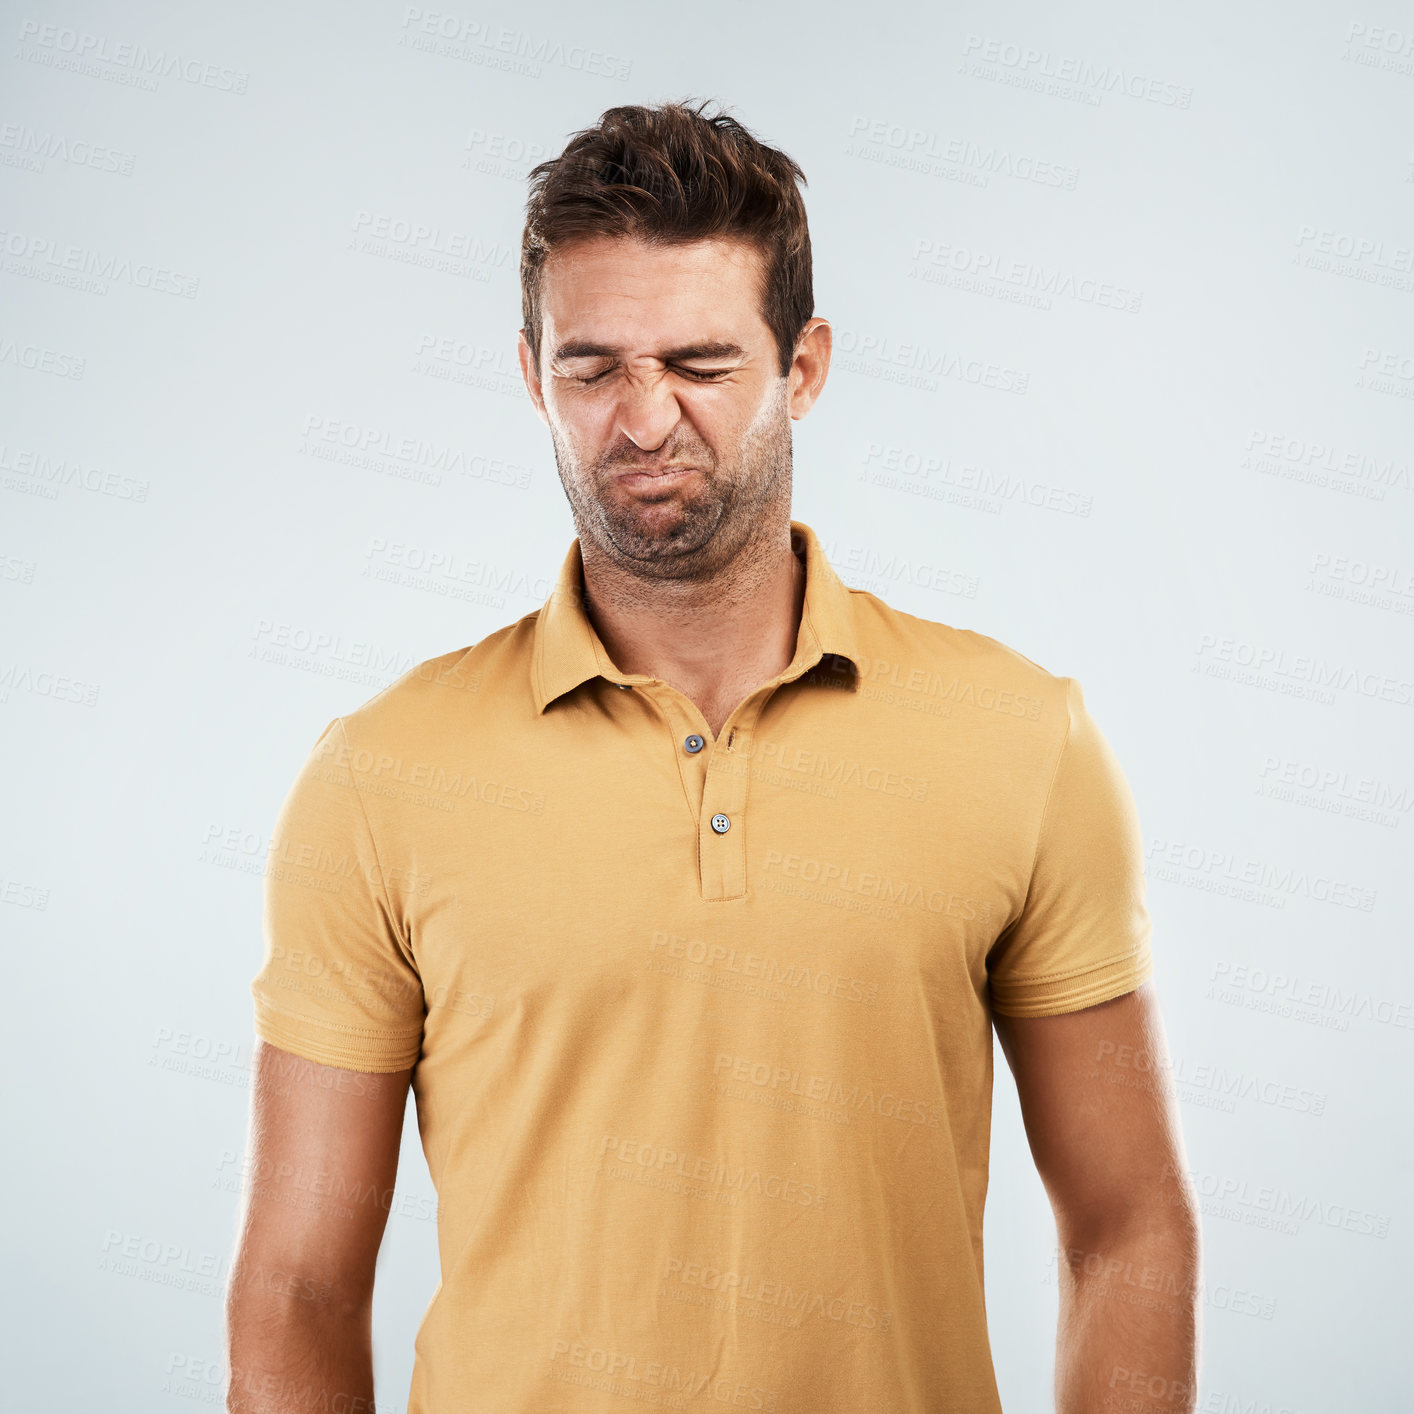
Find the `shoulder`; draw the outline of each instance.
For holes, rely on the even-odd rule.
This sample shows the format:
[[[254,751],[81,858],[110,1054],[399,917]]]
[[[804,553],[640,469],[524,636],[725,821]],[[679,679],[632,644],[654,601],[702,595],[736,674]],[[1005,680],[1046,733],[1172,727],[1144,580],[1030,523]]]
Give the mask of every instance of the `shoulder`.
[[[364,702],[344,714],[340,720],[349,739],[371,748],[410,739],[426,740],[442,726],[465,726],[495,695],[512,688],[518,671],[525,690],[529,691],[529,665],[534,626],[539,608],[473,643],[418,662]]]
[[[1079,689],[1074,679],[1048,670],[1009,644],[985,633],[902,611],[865,590],[850,590],[852,607],[866,661],[860,664],[861,682],[946,698],[951,703],[1016,719],[1052,723],[1065,730]]]

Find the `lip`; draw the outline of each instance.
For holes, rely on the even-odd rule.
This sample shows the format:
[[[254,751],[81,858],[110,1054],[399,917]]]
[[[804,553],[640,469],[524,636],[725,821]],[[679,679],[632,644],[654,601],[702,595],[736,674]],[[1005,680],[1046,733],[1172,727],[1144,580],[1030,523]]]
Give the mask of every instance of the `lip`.
[[[616,478],[619,483],[633,489],[661,487],[675,484],[696,471],[696,467],[677,467],[655,473],[641,472],[630,472],[621,474]]]

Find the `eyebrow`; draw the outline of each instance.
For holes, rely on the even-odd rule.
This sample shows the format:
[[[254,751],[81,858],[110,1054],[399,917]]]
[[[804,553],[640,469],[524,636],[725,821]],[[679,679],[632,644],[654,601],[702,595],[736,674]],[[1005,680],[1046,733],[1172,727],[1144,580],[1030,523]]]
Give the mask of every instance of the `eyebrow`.
[[[678,362],[690,360],[736,358],[744,357],[746,352],[739,344],[723,341],[703,341],[664,351],[656,356],[667,362]],[[620,348],[587,341],[570,341],[557,346],[553,352],[554,359],[560,361],[588,357],[616,356],[621,352]]]

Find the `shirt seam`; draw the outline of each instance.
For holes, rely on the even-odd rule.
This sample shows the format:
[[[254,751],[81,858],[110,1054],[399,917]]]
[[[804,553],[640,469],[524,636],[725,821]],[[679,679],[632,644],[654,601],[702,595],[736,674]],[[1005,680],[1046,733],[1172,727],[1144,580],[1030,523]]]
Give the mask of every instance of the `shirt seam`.
[[[1143,955],[1146,950],[1146,942],[1139,942],[1126,953],[1113,955],[1099,962],[1085,964],[1065,971],[1044,973],[1014,975],[999,979],[1002,989],[1022,988],[1040,983],[1069,980],[1089,973],[1103,970]]]
[[[300,1023],[351,1037],[404,1041],[424,1035],[422,1027],[404,1032],[352,1026],[322,1018],[309,1017],[276,1005],[263,996],[256,995],[257,1009]]]
[[[549,703],[548,690],[544,681],[543,660],[545,650],[544,643],[544,627],[538,610],[533,632],[530,671],[532,694],[538,712],[542,712]]]
[[[409,960],[413,960],[413,952],[410,941],[405,935],[387,889],[387,873],[382,864],[381,855],[362,792],[358,784],[357,773],[350,765],[350,777],[360,806],[360,810],[379,871],[379,886],[391,923],[396,931],[399,943]],[[352,759],[352,752],[343,719],[340,715],[336,719],[344,747]]]
[[[1155,964],[1152,955],[1142,951],[1114,961],[1096,979],[1086,983],[1073,983],[1058,994],[992,993],[992,1012],[1005,1016],[1055,1015],[1093,1005],[1135,990],[1155,976]],[[1082,999],[1080,1008],[1070,1006],[1078,999]],[[1063,1011],[1057,1012],[1048,1009],[1059,1005]],[[1110,993],[1108,998],[1097,993]]]
[[[1064,678],[1067,715],[1066,727],[1061,740],[1040,815],[1032,857],[1028,871],[1027,887],[1016,916],[1007,926],[1007,932],[1024,917],[1034,884],[1034,877],[1041,839],[1044,833],[1047,814],[1073,725],[1073,716],[1070,697],[1070,677]]]

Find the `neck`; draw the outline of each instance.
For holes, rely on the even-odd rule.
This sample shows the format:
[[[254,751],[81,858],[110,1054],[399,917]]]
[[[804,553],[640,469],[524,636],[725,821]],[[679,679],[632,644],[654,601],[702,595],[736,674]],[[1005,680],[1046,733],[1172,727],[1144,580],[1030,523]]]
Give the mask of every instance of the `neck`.
[[[791,549],[789,519],[744,545],[724,568],[706,580],[645,579],[623,569],[580,536],[587,614],[615,666],[625,673],[649,675],[675,687],[700,707],[714,735],[744,696],[785,669],[794,658],[806,582],[805,567]]]

